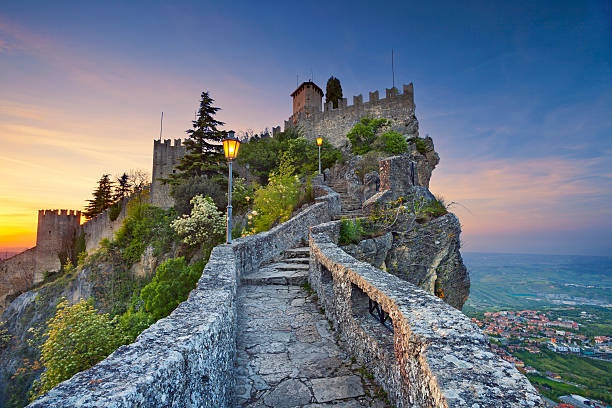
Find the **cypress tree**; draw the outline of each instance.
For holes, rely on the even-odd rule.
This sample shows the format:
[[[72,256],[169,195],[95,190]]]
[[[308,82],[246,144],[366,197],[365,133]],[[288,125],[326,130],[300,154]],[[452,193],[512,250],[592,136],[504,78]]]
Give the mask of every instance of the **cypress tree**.
[[[114,197],[114,201],[118,201],[122,199],[130,194],[132,190],[130,189],[132,188],[129,176],[125,173],[123,173],[122,176],[116,178],[116,183]]]
[[[206,176],[211,177],[224,174],[220,167],[224,162],[224,158],[222,141],[227,133],[216,128],[223,125],[224,123],[215,119],[214,116],[220,109],[212,105],[214,101],[206,91],[201,94],[200,107],[196,118],[192,123],[192,129],[189,129],[185,132],[190,136],[185,141],[186,153],[179,163],[176,167],[181,173],[170,174],[170,181],[174,184],[179,184],[182,180],[186,180],[192,177],[198,177]]]
[[[93,193],[93,199],[87,200],[88,203],[83,214],[87,219],[91,219],[108,208],[114,203],[113,192],[113,183],[110,179],[110,175],[105,173],[98,182],[98,186]]]
[[[326,91],[326,103],[331,102],[333,103],[333,107],[336,108],[338,107],[338,101],[343,97],[341,85],[339,79],[332,76],[327,80]]]

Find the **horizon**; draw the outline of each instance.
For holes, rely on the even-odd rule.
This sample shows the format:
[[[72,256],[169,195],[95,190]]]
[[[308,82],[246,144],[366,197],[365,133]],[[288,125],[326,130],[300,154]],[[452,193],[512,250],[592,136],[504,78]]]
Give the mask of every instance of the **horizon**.
[[[0,252],[34,247],[38,209],[82,209],[102,174],[116,174],[139,167],[151,172],[152,140],[159,139],[160,113],[164,112],[163,139],[184,139],[203,90],[210,91],[226,129],[256,131],[282,124],[291,114],[290,94],[298,83],[311,77],[323,90],[330,75],[340,78],[344,95],[352,105],[352,96],[391,87],[391,48],[394,52],[396,87],[413,82],[420,136],[430,135],[441,160],[432,175],[431,190],[458,204],[451,209],[462,221],[462,252],[528,255],[608,256],[612,253],[609,231],[612,227],[612,40],[611,5],[602,1],[581,2],[546,2],[533,5],[440,2],[437,7],[394,3],[392,17],[383,9],[364,6],[363,2],[330,5],[323,15],[319,4],[274,6],[239,3],[232,6],[210,3],[156,4],[141,8],[141,3],[103,5],[66,2],[29,7],[16,2],[7,4],[0,13],[0,159]],[[323,30],[304,29],[291,18],[315,21]]]

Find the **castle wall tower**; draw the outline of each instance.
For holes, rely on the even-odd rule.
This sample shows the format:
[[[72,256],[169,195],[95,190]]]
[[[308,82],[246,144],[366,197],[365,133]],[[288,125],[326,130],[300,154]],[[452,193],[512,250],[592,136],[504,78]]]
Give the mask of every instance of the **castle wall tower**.
[[[80,227],[81,211],[67,210],[62,210],[39,210],[38,219],[36,250],[36,260],[34,268],[34,284],[41,282],[45,271],[56,271],[61,268],[60,255],[66,255],[71,248],[74,239]]]
[[[169,185],[162,183],[159,179],[163,179],[176,172],[174,168],[185,154],[185,147],[181,143],[181,139],[174,139],[174,146],[169,138],[163,141],[157,140],[154,141],[153,162],[153,171],[150,198],[150,204],[164,208],[171,208],[174,204],[173,200],[170,196],[170,189]]]
[[[291,95],[293,99],[293,113],[292,118],[297,118],[298,114],[303,113],[308,116],[314,113],[322,112],[322,104],[323,92],[312,80],[307,82],[303,82]]]

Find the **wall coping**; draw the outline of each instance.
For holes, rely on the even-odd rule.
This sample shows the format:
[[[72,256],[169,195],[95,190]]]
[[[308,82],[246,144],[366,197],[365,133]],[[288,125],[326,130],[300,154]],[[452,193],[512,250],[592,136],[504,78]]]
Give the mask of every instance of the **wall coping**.
[[[394,330],[394,364],[398,366],[400,372],[409,372],[416,364],[421,375],[422,384],[410,384],[411,388],[421,388],[421,396],[403,392],[395,385],[393,390],[388,389],[390,385],[387,378],[376,378],[399,406],[415,406],[420,397],[434,406],[456,407],[460,406],[481,407],[497,406],[528,407],[539,406],[543,403],[538,393],[526,378],[512,364],[501,359],[489,350],[489,339],[462,313],[438,298],[410,283],[355,259],[336,245],[339,221],[312,228],[310,237],[311,257],[311,274],[315,263],[321,265],[332,273],[334,281],[334,296],[338,297],[341,289],[337,280],[347,280],[359,288],[371,299],[377,302],[392,318]],[[340,297],[345,300],[352,295],[344,293]],[[343,318],[337,318],[335,322],[342,324]],[[341,334],[344,327],[338,327]]]

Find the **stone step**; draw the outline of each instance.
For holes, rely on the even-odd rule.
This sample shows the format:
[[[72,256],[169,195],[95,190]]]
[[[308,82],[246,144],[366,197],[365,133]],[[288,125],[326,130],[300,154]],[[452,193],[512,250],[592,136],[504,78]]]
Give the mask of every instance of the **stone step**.
[[[303,270],[308,271],[309,267],[309,265],[308,264],[296,263],[287,263],[280,261],[282,262],[275,263],[268,266],[266,267],[285,271],[299,270]]]
[[[309,257],[307,258],[299,257],[301,258],[295,257],[291,258],[285,258],[281,261],[284,263],[295,264],[309,264],[310,259]]]
[[[301,257],[309,257],[310,255],[310,248],[306,246],[307,247],[300,247],[289,249],[284,252],[284,257],[286,258]]]
[[[280,270],[276,268],[266,267],[268,268],[262,268],[257,272],[241,277],[241,284],[246,285],[291,285],[300,286],[308,280],[308,270]]]

